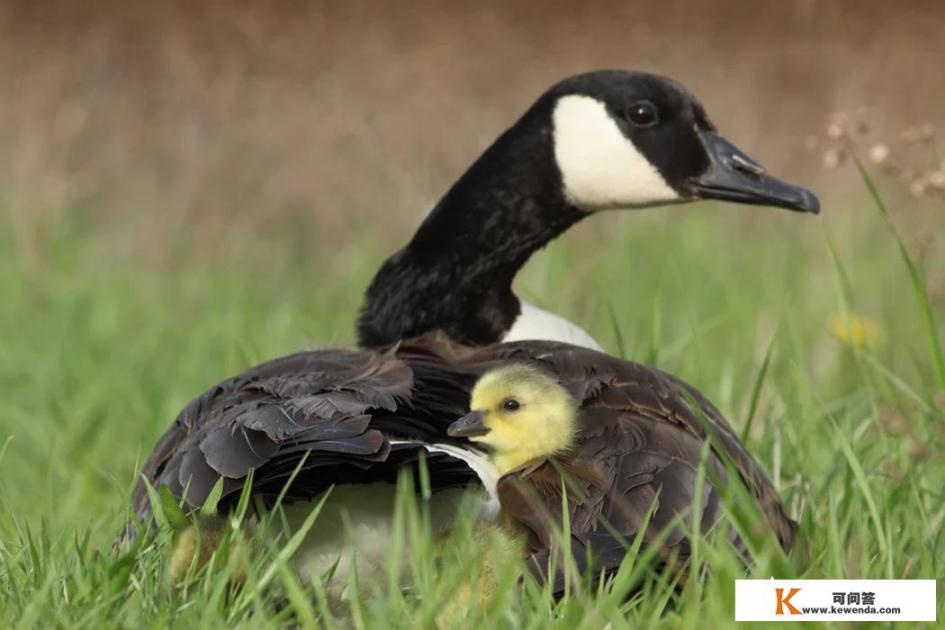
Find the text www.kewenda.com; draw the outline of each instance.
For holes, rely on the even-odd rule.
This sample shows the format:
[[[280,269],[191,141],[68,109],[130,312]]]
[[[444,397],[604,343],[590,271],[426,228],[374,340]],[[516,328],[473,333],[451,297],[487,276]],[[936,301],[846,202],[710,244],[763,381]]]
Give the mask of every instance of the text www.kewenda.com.
[[[901,614],[901,608],[897,607],[884,607],[880,608],[872,607],[825,606],[821,607],[800,607],[801,613],[822,614]]]

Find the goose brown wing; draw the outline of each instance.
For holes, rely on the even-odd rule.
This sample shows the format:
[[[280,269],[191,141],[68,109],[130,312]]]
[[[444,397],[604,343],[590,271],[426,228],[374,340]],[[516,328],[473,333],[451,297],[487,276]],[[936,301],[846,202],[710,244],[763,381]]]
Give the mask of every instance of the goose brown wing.
[[[224,501],[239,493],[251,468],[254,472],[254,494],[277,494],[304,456],[306,460],[288,497],[297,498],[316,495],[336,481],[356,483],[384,479],[395,481],[397,469],[416,462],[418,448],[391,444],[391,436],[426,441],[445,434],[445,426],[464,411],[468,381],[451,379],[449,374],[431,376],[430,366],[419,366],[424,393],[413,397],[416,376],[410,366],[391,352],[328,350],[301,353],[264,363],[215,386],[188,404],[158,443],[142,470],[142,476],[154,486],[164,485],[193,507],[201,506],[216,482],[222,478]],[[437,478],[455,483],[458,478],[468,483],[469,471],[442,456],[428,456],[428,465],[442,465]],[[140,482],[132,498],[137,517],[146,518],[150,508],[144,484]]]
[[[522,474],[509,474],[498,483],[498,494],[503,510],[527,533],[533,566],[544,574],[553,549],[560,548],[560,529],[565,508],[569,523],[571,552],[580,570],[584,570],[592,560],[595,570],[610,572],[618,568],[631,544],[641,534],[646,545],[659,541],[658,557],[664,561],[689,554],[688,532],[693,526],[706,533],[718,523],[722,515],[721,498],[709,479],[725,484],[726,470],[721,461],[710,452],[705,464],[704,483],[699,482],[703,443],[691,434],[669,423],[656,423],[629,413],[597,408],[585,409],[581,439],[571,451]],[[701,520],[693,525],[692,518],[697,505]],[[730,540],[738,546],[739,542],[733,531],[729,531]]]

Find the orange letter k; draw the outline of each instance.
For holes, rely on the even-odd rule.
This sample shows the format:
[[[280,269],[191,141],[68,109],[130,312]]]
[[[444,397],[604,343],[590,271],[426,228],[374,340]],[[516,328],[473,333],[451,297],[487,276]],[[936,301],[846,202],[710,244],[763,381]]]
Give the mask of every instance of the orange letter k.
[[[802,588],[791,588],[785,598],[783,588],[776,588],[776,596],[777,606],[775,615],[784,615],[783,608],[786,606],[790,613],[793,615],[801,614],[801,612],[789,602]]]

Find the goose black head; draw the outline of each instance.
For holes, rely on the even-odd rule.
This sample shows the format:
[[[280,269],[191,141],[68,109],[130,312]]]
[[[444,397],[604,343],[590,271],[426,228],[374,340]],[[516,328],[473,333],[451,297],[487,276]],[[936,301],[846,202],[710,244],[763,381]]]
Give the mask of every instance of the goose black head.
[[[549,101],[555,160],[560,172],[564,195],[575,207],[586,212],[604,209],[651,206],[700,199],[715,199],[818,213],[819,203],[814,193],[771,177],[759,164],[717,133],[700,102],[681,85],[669,79],[649,74],[620,71],[599,71],[569,78],[554,86],[543,98]]]

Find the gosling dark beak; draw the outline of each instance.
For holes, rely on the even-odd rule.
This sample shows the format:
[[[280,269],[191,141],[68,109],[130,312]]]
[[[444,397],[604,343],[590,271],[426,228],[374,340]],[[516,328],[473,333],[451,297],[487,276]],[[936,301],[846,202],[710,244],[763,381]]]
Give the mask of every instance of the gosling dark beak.
[[[489,432],[489,428],[485,426],[485,414],[480,411],[472,411],[452,423],[447,429],[447,434],[452,437],[469,437],[485,435]]]
[[[705,130],[697,131],[709,155],[710,165],[706,172],[690,180],[689,184],[694,195],[699,198],[714,199],[765,206],[780,207],[807,213],[818,214],[820,209],[819,200],[811,191],[792,185],[770,176],[762,166],[718,134]]]

